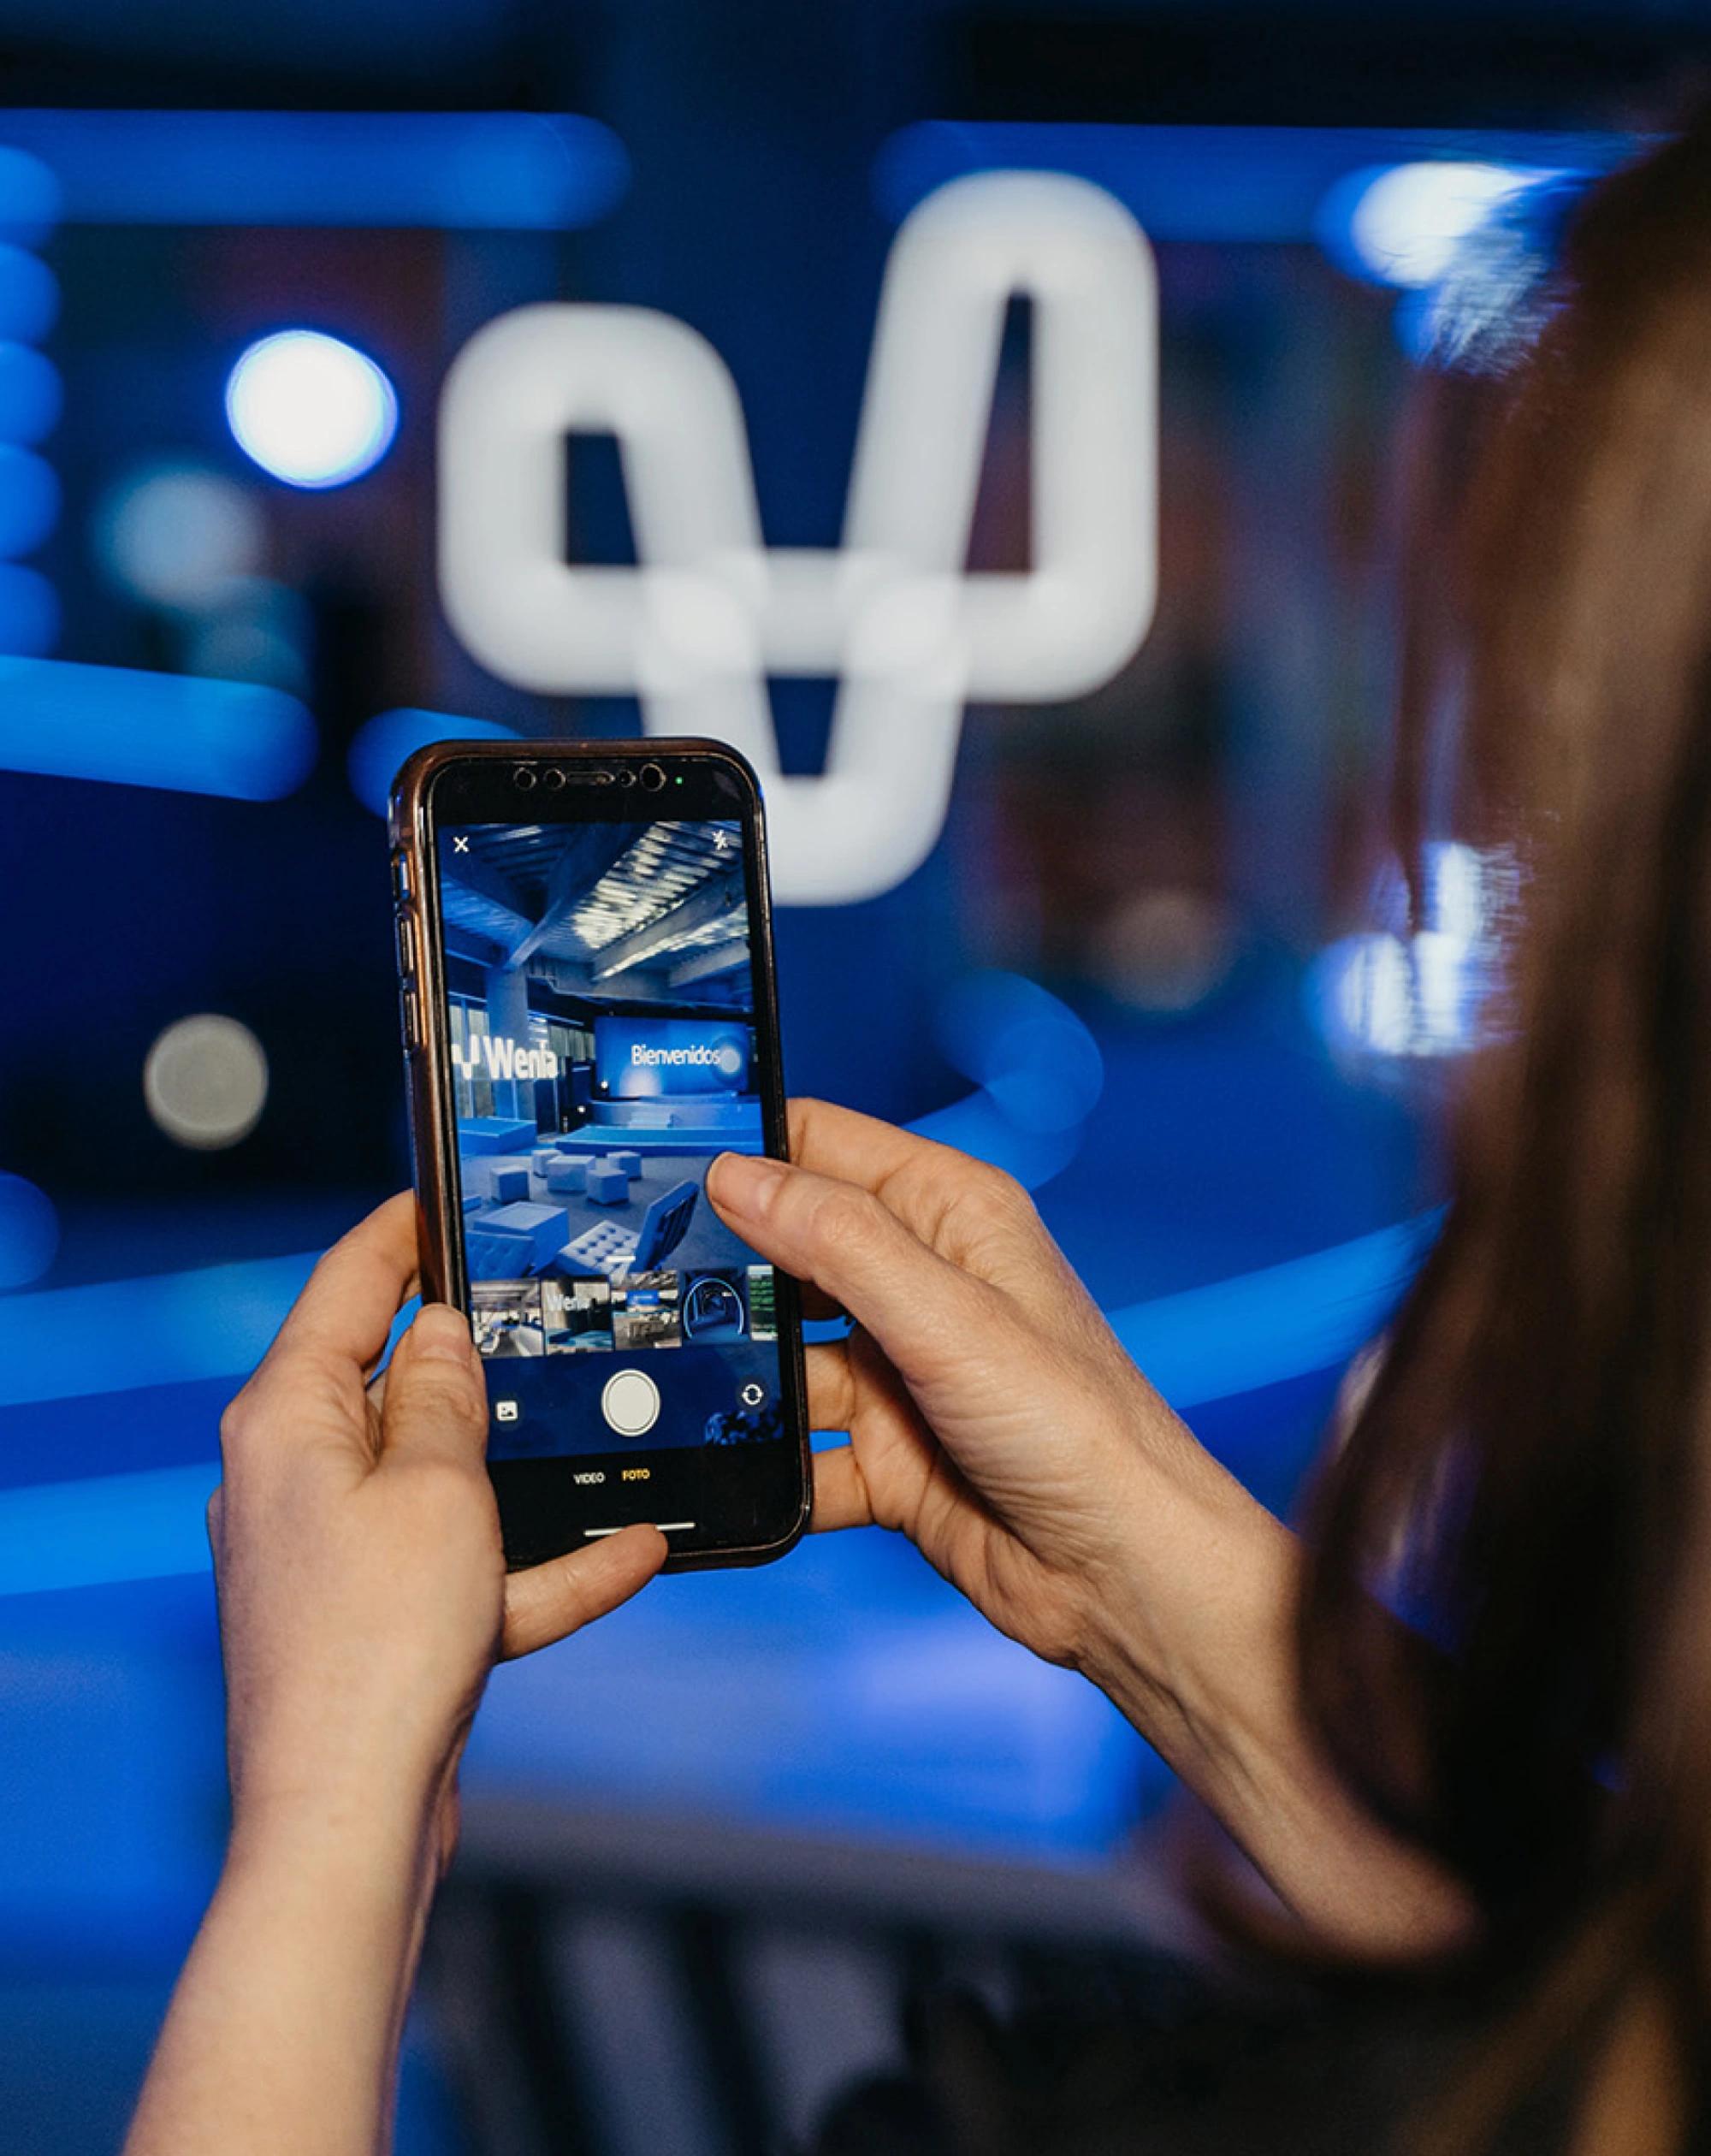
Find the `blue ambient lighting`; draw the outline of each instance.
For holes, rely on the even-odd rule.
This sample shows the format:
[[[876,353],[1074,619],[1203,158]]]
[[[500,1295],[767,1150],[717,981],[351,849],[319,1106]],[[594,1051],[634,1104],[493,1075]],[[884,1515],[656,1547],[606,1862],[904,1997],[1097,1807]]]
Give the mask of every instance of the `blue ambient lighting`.
[[[1631,139],[1607,134],[1545,135],[1524,131],[1420,133],[1393,129],[927,121],[903,128],[882,145],[874,166],[873,188],[881,211],[896,222],[947,181],[976,172],[1008,169],[1069,172],[1100,186],[1128,206],[1155,240],[1300,242],[1323,235],[1322,208],[1332,190],[1355,173],[1370,181],[1376,169],[1449,157],[1469,163],[1593,171],[1619,163],[1634,147]]]
[[[1175,1408],[1183,1410],[1337,1366],[1372,1338],[1394,1310],[1435,1237],[1442,1216],[1435,1213],[1280,1265],[1116,1311],[1110,1318],[1119,1338]],[[0,1406],[241,1374],[258,1361],[316,1259],[312,1253],[131,1281],[40,1292],[0,1301]],[[211,1463],[0,1490],[0,1596],[197,1572],[209,1564],[202,1514],[218,1469]]]
[[[0,242],[0,335],[27,343],[39,341],[51,330],[58,317],[60,296],[56,278],[38,257],[21,247]]]
[[[27,247],[36,246],[50,234],[60,219],[63,205],[60,182],[54,170],[40,158],[15,146],[0,146],[0,240]]]
[[[36,570],[12,563],[0,562],[0,654],[38,658],[53,651],[58,641],[62,618],[58,594],[50,580]]]
[[[192,1574],[206,1570],[210,1564],[205,1524],[206,1504],[221,1476],[218,1465],[212,1463],[40,1484],[0,1492],[0,1593],[19,1594]]]
[[[28,450],[0,441],[0,560],[33,552],[50,535],[58,521],[62,496],[59,481],[51,466]]]
[[[1181,1411],[1334,1368],[1373,1339],[1398,1306],[1436,1237],[1443,1215],[1435,1211],[1337,1246],[1249,1274],[1140,1303],[1110,1314],[1121,1343],[1172,1407]]]
[[[1015,974],[983,970],[956,983],[945,999],[936,1026],[940,1046],[952,1067],[977,1081],[993,1099],[1006,1118],[1025,1131],[1047,1133],[1078,1128],[1090,1115],[1104,1087],[1103,1060],[1091,1032],[1069,1008],[1033,981]]]
[[[313,1265],[316,1253],[111,1283],[44,1290],[0,1301],[0,1407],[236,1377],[254,1366]],[[1120,1339],[1175,1407],[1189,1408],[1336,1367],[1375,1336],[1399,1302],[1437,1229],[1436,1214],[1253,1273],[1116,1311],[1111,1319]],[[1032,1185],[1071,1158],[1104,1080],[1098,1049],[1076,1016],[1037,985],[1013,974],[984,974],[961,986],[946,1004],[944,1045],[982,1081],[976,1095],[913,1126],[1002,1164]],[[0,1595],[158,1577],[206,1567],[202,1508],[217,1473],[212,1463],[0,1491]],[[391,712],[370,723],[370,757],[389,783],[391,748],[470,725],[425,712]],[[1060,1076],[1075,1111],[1043,1112],[1042,1078]]]
[[[0,1289],[22,1287],[40,1277],[51,1264],[59,1243],[58,1220],[50,1199],[34,1185],[15,1174],[0,1171]]]
[[[59,375],[50,362],[40,352],[20,342],[0,341],[0,441],[33,445],[51,432],[61,417],[64,400]]]
[[[327,113],[20,110],[0,112],[0,138],[40,153],[63,188],[63,216],[73,222],[116,224],[565,230],[589,225],[607,214],[627,192],[630,163],[620,141],[601,123],[581,116],[501,113]],[[10,228],[4,169],[0,165],[0,229]],[[51,182],[40,163],[21,159]]]
[[[262,1358],[291,1303],[306,1281],[319,1253],[312,1253],[108,1282],[48,1289],[0,1300],[0,1407],[190,1383],[245,1373]],[[110,1311],[114,1322],[101,1329],[97,1323],[102,1310]]]
[[[377,364],[354,346],[322,332],[296,328],[265,337],[246,350],[233,367],[224,394],[227,415],[234,436],[251,459],[270,475],[297,488],[317,489],[345,484],[374,468],[389,447],[398,428],[398,403],[391,383]]]
[[[953,986],[941,1010],[936,1028],[941,1050],[953,1067],[978,1083],[976,1093],[921,1119],[912,1127],[921,1133],[1002,1168],[1032,1189],[1061,1171],[1079,1149],[1081,1128],[1104,1088],[1104,1063],[1091,1032],[1069,1008],[1037,984],[1015,974],[988,970],[971,976]]]
[[[309,712],[296,699],[266,686],[27,658],[0,658],[0,769],[155,787],[256,801],[277,799],[295,791],[312,767],[317,749],[316,729]]]
[[[459,717],[415,708],[398,708],[376,715],[359,728],[348,752],[347,770],[352,791],[364,805],[382,818],[388,814],[390,785],[401,765],[417,749],[439,741],[512,737],[514,730],[490,720]]]

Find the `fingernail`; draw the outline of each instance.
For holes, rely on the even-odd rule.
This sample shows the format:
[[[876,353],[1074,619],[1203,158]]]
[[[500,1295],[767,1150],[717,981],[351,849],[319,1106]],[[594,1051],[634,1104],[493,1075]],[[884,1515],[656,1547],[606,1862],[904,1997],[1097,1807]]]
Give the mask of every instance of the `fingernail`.
[[[758,1217],[767,1212],[789,1171],[788,1164],[767,1157],[726,1152],[718,1156],[708,1172],[708,1188],[719,1203],[731,1210]]]
[[[423,1306],[411,1328],[409,1336],[417,1358],[467,1365],[472,1354],[472,1342],[467,1321],[459,1311],[445,1303]]]

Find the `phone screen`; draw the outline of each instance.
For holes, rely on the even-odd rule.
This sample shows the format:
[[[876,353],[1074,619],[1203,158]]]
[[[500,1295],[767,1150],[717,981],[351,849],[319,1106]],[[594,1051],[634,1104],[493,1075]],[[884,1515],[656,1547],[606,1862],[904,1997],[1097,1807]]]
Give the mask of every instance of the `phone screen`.
[[[468,1312],[488,1381],[489,1451],[511,1547],[546,1551],[648,1518],[690,1551],[771,1532],[766,1514],[790,1484],[776,1458],[801,1446],[786,1357],[796,1353],[793,1292],[781,1338],[780,1283],[770,1265],[721,1223],[704,1189],[707,1168],[720,1151],[762,1152],[773,1045],[757,1025],[755,872],[743,815],[647,816],[632,794],[634,812],[565,820],[445,820],[435,831],[443,1028],[455,1134],[456,1211]]]

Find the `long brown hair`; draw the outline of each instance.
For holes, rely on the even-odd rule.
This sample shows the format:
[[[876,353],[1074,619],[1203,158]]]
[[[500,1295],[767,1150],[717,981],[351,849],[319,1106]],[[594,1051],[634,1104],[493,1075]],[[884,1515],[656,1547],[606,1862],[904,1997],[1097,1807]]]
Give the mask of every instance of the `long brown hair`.
[[[1624,2147],[1672,2151],[1702,2106],[1711,1978],[1711,116],[1593,190],[1570,222],[1545,327],[1500,390],[1442,387],[1479,445],[1471,484],[1448,494],[1436,470],[1415,569],[1417,635],[1407,656],[1399,805],[1411,840],[1445,817],[1473,844],[1507,849],[1519,890],[1502,1003],[1507,1036],[1472,1064],[1455,1116],[1453,1200],[1442,1238],[1402,1313],[1365,1407],[1317,1489],[1300,1638],[1308,1709],[1342,1772],[1381,1813],[1456,1868],[1486,1911],[1481,1967],[1505,2005],[1495,2040],[1430,2146],[1475,2149],[1553,2059],[1589,2061],[1589,2105],[1643,2005],[1671,2064],[1669,2102],[1630,2095]],[[1426,779],[1446,704],[1445,651],[1455,652],[1456,774],[1446,810]],[[1433,1652],[1382,1611],[1376,1589],[1424,1622]]]

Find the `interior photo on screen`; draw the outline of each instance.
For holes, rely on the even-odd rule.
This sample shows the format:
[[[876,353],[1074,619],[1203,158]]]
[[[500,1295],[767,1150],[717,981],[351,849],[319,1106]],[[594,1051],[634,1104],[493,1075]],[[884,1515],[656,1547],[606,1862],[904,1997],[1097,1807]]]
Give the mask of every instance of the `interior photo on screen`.
[[[761,1150],[742,832],[736,821],[460,826],[440,834],[440,885],[466,1267],[478,1346],[489,1358],[678,1349],[690,1342],[730,1347],[775,1339],[772,1276],[719,1220],[702,1188],[708,1164],[721,1150]]]

